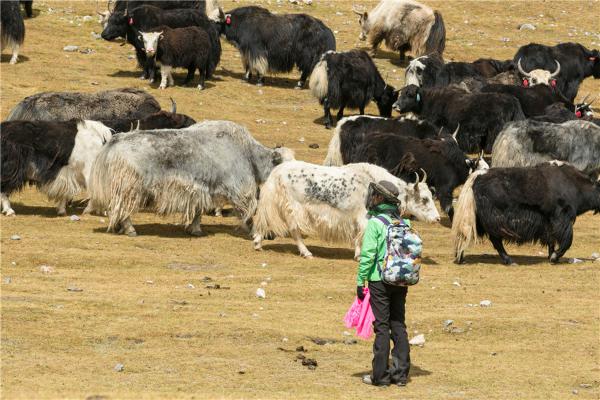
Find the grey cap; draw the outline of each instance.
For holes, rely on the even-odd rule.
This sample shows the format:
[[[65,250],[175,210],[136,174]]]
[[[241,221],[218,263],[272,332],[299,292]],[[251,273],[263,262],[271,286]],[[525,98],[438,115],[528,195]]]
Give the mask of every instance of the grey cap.
[[[377,183],[371,182],[369,186],[371,193],[377,193],[383,196],[386,202],[394,204],[399,204],[402,202],[398,199],[399,191],[396,185],[388,181],[382,180]]]

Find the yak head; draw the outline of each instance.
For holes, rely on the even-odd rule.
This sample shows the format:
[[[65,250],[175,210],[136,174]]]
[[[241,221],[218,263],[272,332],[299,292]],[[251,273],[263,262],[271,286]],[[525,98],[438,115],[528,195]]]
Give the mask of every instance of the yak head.
[[[587,59],[588,62],[591,63],[592,75],[595,79],[600,79],[600,51],[598,50],[592,50],[586,55]]]
[[[390,118],[392,113],[392,108],[398,97],[398,91],[396,91],[394,87],[386,84],[380,97],[375,99],[380,115],[380,116]]]
[[[359,36],[359,40],[364,41],[367,39],[367,36],[370,30],[370,24],[368,19],[368,15],[367,11],[363,9],[362,10],[356,9],[358,8],[353,8],[353,12],[359,16],[359,23],[361,28],[361,32]]]
[[[598,97],[595,97],[587,103],[587,100],[590,94],[588,94],[583,98],[581,103],[575,104],[575,113],[576,117],[586,120],[592,120],[594,117],[594,113],[591,106]]]
[[[549,71],[541,69],[535,69],[531,71],[527,72],[522,68],[521,63],[521,59],[519,59],[517,65],[519,71],[523,77],[523,86],[527,87],[541,84],[553,87],[557,86],[555,77],[560,73],[561,66],[558,60],[555,60],[557,67],[553,73]]]
[[[431,223],[440,221],[440,216],[434,202],[432,193],[427,184],[427,174],[425,170],[421,169],[423,177],[420,181],[419,173],[415,172],[415,183],[408,183],[406,189],[406,204],[402,204],[410,214],[414,215],[417,219]]]
[[[411,61],[407,67],[405,73],[405,85],[413,84],[422,87],[429,87],[434,85],[436,77],[444,65],[444,61],[441,55],[436,52],[434,52],[427,55],[416,58]]]
[[[127,34],[128,22],[128,18],[124,12],[120,12],[116,11],[111,14],[108,18],[105,26],[100,36],[105,40],[110,41],[120,37],[125,38]]]
[[[138,38],[143,41],[144,49],[148,57],[153,57],[157,50],[159,41],[164,38],[163,31],[156,32],[140,32],[140,36]]]
[[[490,168],[488,163],[485,160],[483,156],[485,152],[481,151],[480,155],[476,158],[466,158],[465,161],[469,169],[469,175],[473,172],[482,170],[486,170]]]
[[[401,89],[399,93],[397,101],[394,103],[393,107],[397,112],[401,113],[405,113],[410,112],[419,113],[422,107],[422,89],[415,85],[408,85]]]

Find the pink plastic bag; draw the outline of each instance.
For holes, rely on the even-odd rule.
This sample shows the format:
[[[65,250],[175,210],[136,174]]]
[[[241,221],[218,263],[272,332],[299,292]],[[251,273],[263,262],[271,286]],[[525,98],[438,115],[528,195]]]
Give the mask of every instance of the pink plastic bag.
[[[345,324],[347,328],[356,327],[356,335],[361,338],[366,340],[373,334],[373,322],[375,319],[369,301],[370,295],[367,287],[364,291],[365,296],[363,301],[356,297],[350,308],[344,318]]]

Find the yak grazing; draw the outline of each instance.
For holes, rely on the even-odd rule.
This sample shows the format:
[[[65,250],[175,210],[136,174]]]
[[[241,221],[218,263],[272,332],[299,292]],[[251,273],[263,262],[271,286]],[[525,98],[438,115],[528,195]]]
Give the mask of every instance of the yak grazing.
[[[280,163],[293,158],[293,153],[287,148],[270,149],[257,142],[244,127],[228,121],[205,121],[184,129],[168,130],[135,131],[116,135],[98,156],[93,164],[89,189],[92,207],[97,210],[107,210],[109,214],[109,230],[133,236],[137,235],[130,218],[136,211],[148,207],[161,215],[182,213],[187,232],[198,236],[203,234],[200,224],[202,214],[219,207],[226,200],[241,214],[243,222],[248,224],[255,213],[259,186],[265,182],[272,169]]]
[[[400,52],[400,61],[404,60],[406,51],[411,51],[416,57],[434,52],[442,54],[445,48],[446,32],[444,22],[441,14],[424,5],[412,0],[382,0],[371,12],[352,10],[358,15],[361,28],[360,40],[368,40],[374,56],[381,42],[385,41],[386,46],[392,50]]]
[[[336,42],[333,32],[320,20],[306,14],[289,14],[277,15],[264,8],[256,6],[247,6],[234,9],[221,17],[221,32],[227,40],[239,50],[245,71],[244,79],[249,81],[253,73],[257,75],[257,85],[262,85],[264,76],[269,72],[289,72],[296,66],[302,72],[296,88],[302,88],[323,53],[336,49]]]
[[[591,210],[600,212],[600,181],[593,181],[586,175],[574,167],[559,161],[553,161],[533,167],[493,168],[477,172],[471,175],[463,187],[456,206],[452,229],[454,238],[455,262],[460,263],[464,261],[464,251],[481,236],[487,235],[505,265],[514,262],[503,247],[503,240],[514,243],[540,242],[548,247],[549,262],[556,263],[571,246],[573,238],[573,226],[577,216]]]
[[[362,116],[366,105],[373,99],[376,103],[381,117],[391,117],[392,107],[397,97],[394,87],[386,84],[372,60],[366,52],[358,50],[352,50],[347,52],[338,52],[330,51],[322,55],[320,62],[315,66],[311,75],[309,84],[312,93],[324,107],[326,126],[329,130],[333,124],[330,108],[339,109],[337,116],[338,121],[343,118],[344,107],[357,108]]]
[[[367,163],[350,164],[342,167],[327,167],[299,161],[285,162],[274,169],[261,189],[259,202],[254,225],[254,246],[256,250],[262,249],[262,238],[273,232],[277,236],[291,236],[296,242],[301,256],[311,259],[312,255],[303,243],[302,235],[314,235],[328,241],[351,243],[355,248],[355,257],[359,256],[362,237],[367,224],[366,202],[369,183],[384,180],[397,184],[402,208],[420,220],[436,223],[440,218],[428,186],[424,181],[410,184],[392,175],[383,168]]]

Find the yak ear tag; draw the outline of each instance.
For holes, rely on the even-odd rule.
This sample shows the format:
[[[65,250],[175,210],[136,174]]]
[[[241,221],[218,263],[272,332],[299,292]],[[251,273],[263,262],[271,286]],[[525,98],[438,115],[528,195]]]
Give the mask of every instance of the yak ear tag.
[[[575,114],[577,118],[581,118],[582,114],[580,110],[577,110],[575,113]]]
[[[129,26],[130,25],[133,25],[134,23],[133,19],[131,16],[128,21]]]
[[[419,102],[421,101],[420,93],[417,93],[416,97],[416,101]]]
[[[231,16],[229,15],[227,15],[225,21],[226,24],[229,25],[231,24]]]

